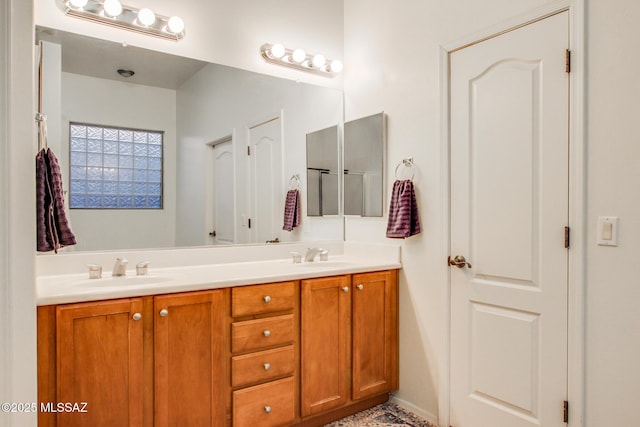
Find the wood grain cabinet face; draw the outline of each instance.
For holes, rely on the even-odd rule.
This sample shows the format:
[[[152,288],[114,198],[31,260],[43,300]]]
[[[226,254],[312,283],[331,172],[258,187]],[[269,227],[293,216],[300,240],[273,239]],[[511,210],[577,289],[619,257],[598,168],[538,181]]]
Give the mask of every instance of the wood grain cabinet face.
[[[57,386],[55,402],[86,402],[86,413],[61,412],[57,413],[57,426],[141,426],[143,410],[143,328],[141,320],[134,320],[134,314],[142,312],[142,299],[124,299],[94,303],[84,303],[59,306],[56,310],[56,334]]]
[[[219,425],[225,416],[224,407],[223,374],[224,370],[222,346],[224,341],[222,332],[224,328],[223,295],[221,291],[209,291],[183,294],[160,296],[154,298],[155,324],[154,354],[155,368],[155,426],[210,426]]]
[[[292,425],[295,419],[295,403],[294,380],[292,376],[284,379],[246,388],[233,392],[233,427],[271,427]]]
[[[397,271],[388,271],[302,281],[301,368],[301,408],[303,417],[316,414],[354,402],[386,393],[398,388],[398,354]]]
[[[38,336],[39,400],[46,402],[87,402],[86,413],[39,413],[39,426],[76,427],[136,427],[192,425],[197,426],[216,426],[224,424],[225,414],[224,373],[225,366],[223,354],[225,312],[223,291],[216,290],[160,296],[38,307]],[[54,368],[55,376],[49,373]]]
[[[281,283],[247,286],[232,288],[232,317],[239,317],[264,314],[288,311],[293,310],[295,302],[295,287],[298,282],[283,282]]]
[[[352,358],[353,362],[352,389],[352,399],[357,400],[393,390],[398,388],[398,354],[397,287],[396,275],[390,271],[377,273],[357,274],[352,277],[353,288],[352,303]]]
[[[301,409],[303,417],[315,414],[344,405],[348,400],[350,375],[350,318],[351,290],[348,276],[340,276],[320,279],[303,280],[301,285]]]

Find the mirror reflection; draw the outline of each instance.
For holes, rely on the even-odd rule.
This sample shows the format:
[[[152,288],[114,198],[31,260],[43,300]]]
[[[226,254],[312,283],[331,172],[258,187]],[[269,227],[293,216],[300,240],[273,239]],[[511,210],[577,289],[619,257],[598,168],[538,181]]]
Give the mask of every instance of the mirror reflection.
[[[339,215],[339,168],[338,155],[339,151],[338,134],[338,125],[307,134],[306,138],[307,160],[307,215],[313,216]]]
[[[385,146],[385,116],[383,112],[374,115],[350,121],[344,124],[344,214],[372,217],[379,217],[383,215],[383,202],[384,188],[383,166]]]
[[[48,116],[49,145],[60,159],[65,188],[82,189],[84,196],[103,206],[70,210],[70,221],[79,244],[69,250],[97,250],[255,243],[274,241],[342,239],[342,221],[334,221],[331,226],[313,227],[313,222],[302,219],[300,227],[292,232],[283,231],[283,210],[289,177],[295,174],[305,176],[306,161],[316,156],[305,152],[306,135],[317,129],[326,128],[343,121],[342,92],[334,89],[305,84],[255,73],[44,28],[36,28],[36,41],[43,41],[41,78],[42,112]],[[99,163],[96,156],[72,170],[70,161],[75,149],[71,144],[70,123],[113,129],[141,130],[162,134],[161,162],[156,149],[144,173],[119,152],[102,152]],[[120,174],[129,175],[127,171],[113,170],[116,155],[121,157],[117,166],[131,169],[133,199],[138,195],[135,188],[153,188],[153,198],[161,191],[161,209],[128,209],[119,205]],[[336,201],[338,152],[337,147],[333,152],[336,166],[330,166],[334,176]],[[83,166],[96,175],[76,175]],[[101,148],[114,145],[103,137]],[[337,201],[326,210],[337,213]],[[302,203],[306,203],[307,192],[301,191]],[[161,190],[157,187],[159,170],[161,175]],[[86,134],[84,143],[88,145],[91,138]],[[125,70],[129,78],[116,71]],[[87,181],[79,185],[79,176]],[[117,144],[130,142],[116,139]],[[99,174],[103,180],[92,179]]]

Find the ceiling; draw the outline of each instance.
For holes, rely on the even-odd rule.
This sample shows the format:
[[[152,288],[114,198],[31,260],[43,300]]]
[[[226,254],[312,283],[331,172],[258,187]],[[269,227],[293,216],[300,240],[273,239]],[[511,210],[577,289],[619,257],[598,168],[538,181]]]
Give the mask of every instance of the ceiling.
[[[192,59],[121,44],[53,29],[36,27],[36,43],[42,40],[62,45],[62,71],[70,73],[151,86],[175,90],[208,63]],[[128,78],[123,77],[118,74],[117,69],[133,70],[135,75]]]

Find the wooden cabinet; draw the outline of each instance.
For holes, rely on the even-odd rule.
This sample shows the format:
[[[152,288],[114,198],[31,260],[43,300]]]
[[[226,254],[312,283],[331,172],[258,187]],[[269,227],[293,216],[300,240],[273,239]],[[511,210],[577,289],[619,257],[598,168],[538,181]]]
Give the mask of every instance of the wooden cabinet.
[[[224,401],[223,378],[224,366],[222,346],[224,325],[223,296],[221,291],[159,296],[154,298],[154,320],[155,426],[216,426],[224,417]]]
[[[143,409],[143,325],[141,319],[142,299],[134,298],[87,304],[75,304],[57,307],[55,311],[56,372],[55,399],[48,399],[43,402],[65,402],[85,404],[86,413],[58,412],[56,421],[58,426],[141,426]]]
[[[216,425],[224,418],[223,363],[222,355],[224,311],[222,291],[207,291],[171,295],[38,307],[38,396],[40,402],[87,402],[86,413],[69,412],[39,413],[39,426],[89,426],[93,427],[132,426]]]
[[[397,271],[382,272],[306,280],[302,281],[301,322],[301,384],[302,416],[309,416],[346,405],[359,400],[385,394],[398,387]]]
[[[230,360],[231,368],[231,406],[233,427],[272,427],[293,425],[296,419],[297,405],[298,340],[299,286],[297,281],[280,283],[231,288]]]
[[[350,341],[351,289],[348,275],[318,279],[303,280],[301,284],[301,365],[301,409],[303,417],[316,414],[324,411],[345,405],[348,400],[350,373]]]
[[[357,400],[398,389],[398,309],[396,272],[385,271],[373,273],[357,274],[352,276],[353,289],[352,300],[352,399]]]
[[[96,426],[164,427],[177,425],[242,427],[319,426],[388,400],[388,392],[398,388],[398,353],[397,270],[212,290],[38,307],[38,402],[87,402],[86,413],[42,412],[38,414],[39,427]]]

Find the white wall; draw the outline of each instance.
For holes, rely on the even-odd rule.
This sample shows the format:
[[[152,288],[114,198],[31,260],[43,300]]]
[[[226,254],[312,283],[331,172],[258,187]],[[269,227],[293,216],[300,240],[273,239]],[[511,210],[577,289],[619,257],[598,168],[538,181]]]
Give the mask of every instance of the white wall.
[[[176,182],[176,91],[154,87],[96,78],[62,72],[62,122],[60,150],[56,153],[62,165],[63,183],[69,189],[69,121],[75,122],[149,130],[163,131],[163,210],[145,209],[70,209],[70,222],[78,243],[70,250],[103,250],[127,248],[150,248],[173,247],[175,242]]]
[[[586,292],[586,427],[638,425],[640,418],[635,397],[640,394],[640,317],[638,313],[640,290],[638,275],[634,268],[640,253],[640,202],[638,196],[640,188],[640,142],[637,126],[639,112],[640,86],[637,76],[640,59],[638,52],[640,4],[632,0],[610,0],[606,2],[587,1],[587,76],[588,110],[587,114],[588,162]],[[601,247],[596,245],[596,222],[598,216],[619,216],[619,247]]]
[[[34,35],[32,25],[32,3],[22,0],[0,0],[0,43],[3,56],[0,84],[6,97],[0,109],[0,211],[0,267],[0,351],[0,402],[36,402],[36,334],[35,281],[35,185],[34,158],[36,153],[33,99],[33,57]],[[36,414],[0,413],[0,427],[23,427],[36,425]]]
[[[35,23],[40,25],[83,34],[118,42],[126,41],[129,45],[143,47],[273,75],[338,88],[342,88],[342,77],[328,78],[308,73],[302,73],[266,63],[259,54],[261,44],[280,42],[291,48],[301,47],[312,53],[324,53],[327,58],[343,59],[343,0],[301,0],[282,2],[267,2],[260,0],[182,0],[126,0],[125,4],[135,7],[150,7],[159,14],[182,16],[186,26],[186,37],[178,42],[171,42],[66,17],[57,7],[54,0],[33,0],[35,5]]]
[[[177,245],[186,246],[207,244],[206,214],[207,167],[211,167],[213,157],[208,144],[230,135],[234,135],[235,177],[229,177],[228,185],[235,186],[236,202],[236,229],[237,243],[250,243],[249,229],[242,225],[241,215],[249,216],[248,184],[247,127],[273,116],[282,114],[283,172],[281,190],[276,196],[276,206],[284,206],[284,199],[290,178],[294,173],[301,176],[302,214],[306,215],[306,159],[305,142],[307,133],[341,123],[343,115],[343,95],[341,91],[252,73],[224,66],[210,64],[205,67],[178,89],[178,182]],[[291,232],[280,232],[280,240],[285,241],[331,239],[342,239],[342,225],[333,219],[321,218],[303,218],[300,227]]]

